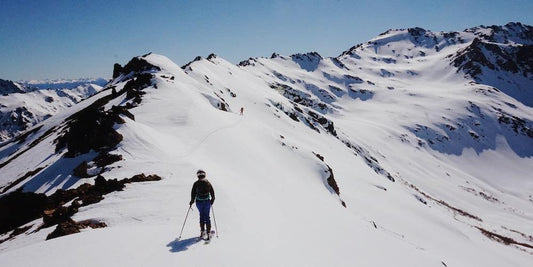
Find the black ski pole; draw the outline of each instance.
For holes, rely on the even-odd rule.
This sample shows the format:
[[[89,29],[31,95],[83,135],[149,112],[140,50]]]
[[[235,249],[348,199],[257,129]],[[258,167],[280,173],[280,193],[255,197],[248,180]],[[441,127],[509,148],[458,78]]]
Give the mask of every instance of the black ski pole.
[[[213,206],[211,208],[212,210],[215,227],[216,235],[217,239],[219,237],[218,234],[218,230],[217,226],[216,219]]]
[[[189,212],[192,208],[192,205],[190,205],[185,218],[183,225],[181,229],[180,234],[178,238],[178,240],[181,240],[182,233],[184,229],[185,224],[188,217]]]

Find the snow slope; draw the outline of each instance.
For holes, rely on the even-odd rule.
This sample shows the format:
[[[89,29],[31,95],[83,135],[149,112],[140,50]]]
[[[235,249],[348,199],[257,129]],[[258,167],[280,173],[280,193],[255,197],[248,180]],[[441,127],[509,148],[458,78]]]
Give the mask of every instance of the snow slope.
[[[107,227],[99,229],[82,229],[80,233],[44,241],[56,226],[38,229],[44,219],[38,218],[27,223],[30,228],[0,244],[0,261],[10,266],[48,265],[69,266],[166,266],[170,265],[201,266],[325,266],[530,266],[533,262],[533,179],[532,108],[519,97],[509,96],[504,89],[485,84],[454,65],[454,57],[474,42],[476,33],[491,31],[484,27],[455,34],[430,32],[420,29],[392,30],[335,58],[324,58],[316,53],[248,59],[236,66],[215,55],[196,59],[181,68],[164,56],[151,54],[133,58],[101,92],[37,125],[23,138],[0,147],[1,185],[4,197],[18,188],[51,196],[59,189],[75,188],[85,183],[95,184],[94,178],[80,178],[73,174],[73,169],[84,161],[89,162],[88,175],[93,177],[98,173],[108,179],[129,177],[140,173],[160,175],[163,180],[128,184],[124,190],[109,193],[98,203],[81,207],[71,218],[77,222],[88,221],[105,222]],[[208,245],[198,241],[197,210],[191,211],[181,240],[176,240],[186,215],[194,175],[199,168],[206,170],[217,196],[214,208],[219,236]],[[111,148],[99,144],[85,154],[69,136],[86,116],[79,115],[103,108],[101,124],[117,110],[116,106],[128,107],[112,127],[122,138]],[[104,152],[122,155],[122,160],[97,168],[94,157]],[[531,96],[531,82],[521,84],[527,96]],[[8,239],[11,232],[6,232],[0,239]],[[331,180],[338,186],[338,196]]]

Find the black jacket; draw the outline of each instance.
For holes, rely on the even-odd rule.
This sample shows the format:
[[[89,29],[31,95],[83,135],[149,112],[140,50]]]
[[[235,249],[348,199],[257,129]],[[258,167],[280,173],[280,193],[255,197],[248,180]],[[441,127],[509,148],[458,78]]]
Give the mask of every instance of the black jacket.
[[[209,194],[210,195],[211,203],[213,203],[215,199],[215,193],[213,188],[209,181],[205,178],[196,181],[193,185],[191,192],[191,203],[195,201],[196,197],[203,198],[207,198]]]

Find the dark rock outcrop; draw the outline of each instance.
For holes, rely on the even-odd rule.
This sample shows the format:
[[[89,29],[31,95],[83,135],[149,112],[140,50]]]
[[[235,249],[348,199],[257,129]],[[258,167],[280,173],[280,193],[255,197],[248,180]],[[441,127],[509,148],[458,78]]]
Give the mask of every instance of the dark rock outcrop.
[[[501,235],[476,226],[477,229],[480,230],[482,234],[493,240],[506,245],[515,245],[525,247],[531,249],[533,249],[533,245],[517,241],[512,238]]]
[[[326,182],[329,187],[339,196],[340,196],[340,190],[335,179],[332,168],[327,164],[325,164],[328,170],[325,172],[328,173],[328,178],[326,178]],[[324,157],[319,154],[313,153],[320,161],[324,162]],[[341,198],[341,202],[342,206],[346,207],[346,204]]]
[[[98,151],[114,148],[123,138],[113,127],[115,123],[120,123],[123,121],[117,121],[117,118],[104,111],[103,107],[95,106],[91,106],[72,116],[69,124],[68,131],[57,139],[56,151],[58,151],[65,147],[69,150],[65,155],[67,157],[74,157],[78,155],[87,153],[92,149]]]
[[[159,71],[161,70],[161,68],[157,66],[155,66],[147,62],[143,57],[145,57],[150,54],[148,54],[141,57],[135,57],[130,60],[124,67],[121,67],[121,65],[117,63],[114,66],[113,75],[113,79],[114,79],[121,75],[121,74],[127,76],[133,73],[137,73],[140,74],[144,72],[148,72]]]
[[[126,93],[126,98],[129,99],[134,99],[134,102],[138,104],[141,102],[141,96],[145,93],[141,90],[151,85],[152,83],[151,81],[153,77],[153,75],[149,73],[141,73],[136,76],[136,77],[132,79],[127,82],[123,89]]]
[[[123,71],[123,70],[122,66],[118,63],[116,63],[114,64],[113,75],[113,79],[117,78]]]
[[[533,45],[503,46],[497,44],[484,41],[479,38],[475,38],[469,46],[457,53],[452,62],[455,67],[474,78],[479,78],[478,76],[482,74],[482,68],[485,67],[491,70],[515,73],[527,77],[533,74]]]
[[[73,204],[67,207],[61,206],[58,207],[53,209],[43,211],[43,228],[49,227],[53,225],[57,224],[70,220],[71,216],[78,212],[78,209],[80,206],[79,202],[75,201],[74,200]]]
[[[292,60],[296,63],[303,69],[311,72],[317,69],[320,62],[323,58],[321,55],[316,52],[308,52],[310,53],[300,54],[301,53],[295,54],[290,56]]]
[[[24,91],[19,88],[15,83],[9,80],[6,80],[0,79],[0,95],[5,95],[13,93],[24,93]]]
[[[46,240],[49,240],[55,238],[80,232],[80,230],[88,227],[93,228],[103,228],[108,226],[104,222],[100,222],[91,220],[87,220],[79,222],[74,221],[71,219],[66,220],[66,221],[59,223],[54,231],[47,236]]]
[[[73,174],[76,175],[78,177],[82,178],[86,178],[90,177],[87,172],[88,168],[88,165],[86,161],[81,162],[75,169],[74,167]]]
[[[43,225],[38,229],[49,227],[58,224],[67,223],[62,228],[69,229],[72,225],[71,216],[77,212],[79,207],[85,206],[99,202],[104,199],[104,195],[108,194],[115,191],[122,191],[127,183],[143,182],[150,181],[158,181],[162,179],[157,175],[151,175],[139,174],[129,178],[125,178],[121,180],[113,179],[108,180],[99,175],[95,180],[94,185],[86,183],[74,189],[64,190],[60,189],[50,196],[44,194],[29,192],[15,191],[0,198],[0,234],[6,233],[31,221],[43,217]],[[64,206],[64,204],[74,200],[70,206]]]
[[[47,196],[44,194],[26,193],[19,190],[6,195],[0,198],[0,234],[4,234],[13,229],[40,217],[43,210],[47,208],[49,205]]]
[[[111,154],[106,152],[102,152],[104,153],[101,153],[95,158],[93,160],[98,167],[102,167],[113,164],[114,163],[123,159],[122,155],[115,154]]]

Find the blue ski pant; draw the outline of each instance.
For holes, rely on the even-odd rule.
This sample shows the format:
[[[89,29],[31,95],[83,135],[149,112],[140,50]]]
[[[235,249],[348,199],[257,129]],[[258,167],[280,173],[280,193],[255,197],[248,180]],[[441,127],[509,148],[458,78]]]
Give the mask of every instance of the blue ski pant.
[[[201,201],[196,201],[196,207],[198,208],[200,215],[200,221],[201,225],[203,223],[210,225],[210,211],[211,205],[210,200],[199,200]]]

